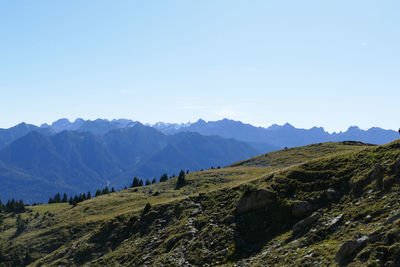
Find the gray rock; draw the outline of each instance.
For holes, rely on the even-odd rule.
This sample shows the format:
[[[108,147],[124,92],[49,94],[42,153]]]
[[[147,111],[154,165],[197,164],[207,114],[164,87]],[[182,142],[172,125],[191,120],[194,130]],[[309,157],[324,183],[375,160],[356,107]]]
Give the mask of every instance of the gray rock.
[[[300,201],[302,202],[298,202],[294,204],[293,203],[292,210],[292,215],[296,217],[303,217],[309,213],[309,212],[313,210],[313,206],[307,201]]]
[[[343,217],[343,214],[340,214],[333,219],[331,220],[333,221],[329,222],[328,226],[330,227],[334,227],[335,226],[339,223],[340,223]]]
[[[238,202],[236,208],[239,213],[245,212],[256,209],[261,208],[268,204],[275,202],[276,196],[274,192],[263,189],[258,189],[260,190],[253,190],[244,195]]]
[[[317,211],[310,216],[296,223],[293,227],[293,231],[296,232],[300,231],[306,227],[307,226],[313,223],[318,220],[321,216]]]
[[[377,164],[374,169],[372,173],[371,174],[371,178],[372,180],[376,180],[376,187],[379,189],[383,188],[382,187],[382,182],[385,171],[385,169],[379,164]]]
[[[381,230],[377,229],[379,230],[376,230],[369,234],[368,237],[367,242],[369,243],[373,243],[378,241],[382,239],[383,234]]]
[[[340,262],[347,257],[348,257],[351,255],[358,249],[365,245],[366,241],[368,240],[368,236],[363,236],[361,237],[355,241],[347,241],[341,244],[340,248],[339,249],[336,254],[335,259],[338,262]]]
[[[400,219],[400,214],[397,214],[393,216],[388,219],[387,220],[384,224],[385,225],[390,224],[399,219]]]
[[[201,210],[197,208],[196,208],[192,210],[191,215],[191,216],[195,216],[201,213]]]
[[[329,188],[325,193],[328,200],[331,200],[335,198],[337,194],[337,193],[333,188]]]

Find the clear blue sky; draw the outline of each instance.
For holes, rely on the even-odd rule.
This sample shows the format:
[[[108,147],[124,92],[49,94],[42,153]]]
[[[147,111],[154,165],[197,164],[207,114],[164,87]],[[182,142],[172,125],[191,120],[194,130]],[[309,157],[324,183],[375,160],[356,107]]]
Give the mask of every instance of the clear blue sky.
[[[329,131],[346,129],[350,124],[365,128],[376,126],[394,129],[400,128],[400,0],[288,1],[183,0],[133,1],[74,0],[63,1],[3,0],[0,5],[0,127],[8,127],[23,121],[38,124],[62,118],[126,118],[147,122],[165,121],[170,122],[185,122],[199,119],[214,120],[226,117],[262,126],[288,122],[298,127],[324,126]]]

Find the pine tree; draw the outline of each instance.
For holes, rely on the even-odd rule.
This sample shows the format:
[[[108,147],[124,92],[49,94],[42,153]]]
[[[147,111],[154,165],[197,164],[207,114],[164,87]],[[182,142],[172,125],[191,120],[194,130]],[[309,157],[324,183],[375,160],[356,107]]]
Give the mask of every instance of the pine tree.
[[[53,203],[60,203],[61,201],[61,197],[60,193],[57,193],[54,197],[53,201],[55,202]]]
[[[95,194],[95,198],[96,197],[101,195],[101,191],[98,189],[97,189]]]
[[[12,199],[11,204],[11,211],[14,211],[15,212],[17,208],[17,204],[16,199],[15,201],[13,197]]]
[[[48,205],[49,204],[55,203],[54,202],[53,198],[50,197],[48,201]]]
[[[168,180],[168,175],[164,173],[160,178],[160,182],[164,182]]]
[[[66,193],[64,193],[62,200],[63,204],[64,203],[68,202],[68,198]]]
[[[149,180],[147,179],[145,183],[146,187],[147,186],[151,184]]]
[[[177,183],[176,188],[179,188],[185,185],[186,183],[185,173],[182,169],[179,174]]]
[[[102,190],[102,194],[108,194],[109,192],[108,186],[107,186]]]
[[[139,186],[139,181],[137,177],[133,177],[135,178],[133,179],[131,187],[134,188]]]
[[[73,205],[73,200],[72,195],[69,200],[69,204],[72,205]]]
[[[91,199],[91,193],[90,190],[87,194],[87,199]]]
[[[152,182],[150,183],[155,184],[156,182],[156,178],[153,178]]]
[[[113,186],[111,189],[112,194],[114,191],[115,193],[115,190]]]
[[[24,212],[25,210],[25,205],[23,201],[24,200],[19,200],[17,204],[16,205],[16,212]]]
[[[143,185],[143,180],[140,180],[139,183],[139,187],[142,187]]]

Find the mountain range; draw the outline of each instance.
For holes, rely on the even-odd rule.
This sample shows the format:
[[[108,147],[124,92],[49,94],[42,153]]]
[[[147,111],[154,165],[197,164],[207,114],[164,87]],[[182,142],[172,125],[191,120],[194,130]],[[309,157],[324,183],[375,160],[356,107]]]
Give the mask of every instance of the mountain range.
[[[279,149],[286,147],[291,147],[302,146],[314,143],[325,142],[334,142],[351,140],[374,144],[384,144],[397,139],[399,135],[396,131],[383,129],[378,127],[374,127],[367,130],[363,130],[356,126],[351,126],[345,131],[329,133],[321,127],[313,127],[309,129],[303,129],[297,128],[288,123],[281,125],[274,124],[268,127],[260,127],[224,118],[226,119],[215,121],[205,121],[201,119],[193,123],[170,123],[160,122],[153,124],[145,124],[168,134],[174,134],[184,132],[195,132],[205,136],[216,135],[225,138],[232,138],[241,141],[247,142],[257,149],[266,152]],[[73,123],[66,119],[61,119],[49,125],[47,124],[40,125],[40,129],[50,132],[60,132],[65,130],[88,131],[97,134],[103,134],[113,129],[117,129],[131,127],[141,122],[125,119],[120,119],[108,120],[98,119],[93,121],[80,119],[76,119]]]
[[[196,132],[205,135],[218,135],[225,138],[233,138],[237,140],[248,142],[260,149],[271,147],[271,148],[280,149],[286,147],[291,147],[302,146],[314,143],[344,141],[351,140],[374,144],[384,144],[392,141],[398,138],[399,134],[395,131],[374,127],[367,130],[363,130],[356,126],[351,126],[345,132],[333,133],[326,132],[323,127],[315,127],[308,129],[302,129],[296,128],[288,123],[281,125],[275,124],[267,128],[254,126],[250,124],[246,124],[241,122],[227,119],[216,121],[211,121],[207,122],[201,119],[194,123],[184,124],[174,124],[158,123],[152,126],[170,134],[181,132]]]
[[[261,153],[245,142],[214,136],[203,136],[197,133],[188,132],[169,135],[150,127],[137,123],[132,127],[113,129],[102,135],[86,131],[62,131],[58,133],[48,134],[52,129],[45,128],[45,134],[42,127],[37,131],[31,126],[27,125],[23,128],[33,128],[30,132],[7,145],[0,150],[0,197],[4,201],[12,197],[24,199],[26,202],[45,201],[56,192],[78,193],[105,187],[106,185],[118,188],[128,186],[134,176],[145,178],[158,177],[163,173],[177,174],[181,168],[194,170],[227,165],[235,161]],[[99,131],[102,127],[95,127],[95,131]]]
[[[22,123],[8,129],[0,129],[0,199],[4,201],[12,197],[21,198],[28,202],[44,202],[56,192],[78,193],[101,188],[107,185],[119,188],[128,185],[134,176],[146,178],[159,177],[162,173],[177,174],[180,169],[198,170],[227,165],[250,157],[286,147],[295,147],[320,142],[352,140],[375,144],[385,144],[398,138],[398,132],[376,128],[362,130],[357,127],[350,127],[347,131],[338,133],[328,133],[323,128],[299,129],[287,123],[281,126],[275,125],[265,128],[227,119],[207,122],[200,120],[194,123],[177,124],[160,122],[152,125],[144,125],[137,121],[122,119],[107,120],[99,119],[93,121],[80,119],[71,122],[67,119],[61,119],[52,123],[39,126]]]

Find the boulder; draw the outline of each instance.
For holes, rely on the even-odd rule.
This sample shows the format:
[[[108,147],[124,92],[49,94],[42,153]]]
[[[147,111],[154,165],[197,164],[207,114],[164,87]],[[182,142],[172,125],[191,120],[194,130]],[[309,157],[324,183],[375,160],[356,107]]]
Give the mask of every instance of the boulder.
[[[293,203],[292,210],[292,215],[296,217],[303,217],[309,213],[309,212],[313,210],[313,206],[307,201],[301,201],[294,204]]]
[[[317,211],[310,216],[298,222],[293,226],[293,230],[294,232],[298,232],[302,230],[307,226],[313,223],[318,220],[321,216]]]
[[[383,188],[382,187],[382,182],[385,171],[385,169],[379,164],[377,164],[374,169],[372,173],[371,174],[371,178],[373,181],[376,180],[376,187],[379,189]]]
[[[236,209],[240,213],[264,207],[264,206],[272,203],[275,202],[276,196],[274,192],[267,190],[263,189],[259,189],[257,190],[252,190],[244,194],[240,200],[238,201]]]
[[[365,245],[366,242],[368,238],[368,236],[363,236],[355,241],[347,241],[341,244],[341,245],[339,249],[336,254],[335,258],[337,262],[341,262],[344,259],[350,256],[358,249]]]
[[[327,189],[326,193],[325,191],[326,197],[329,201],[330,200],[334,199],[336,197],[337,193],[335,190],[336,189],[330,188],[328,189]]]

